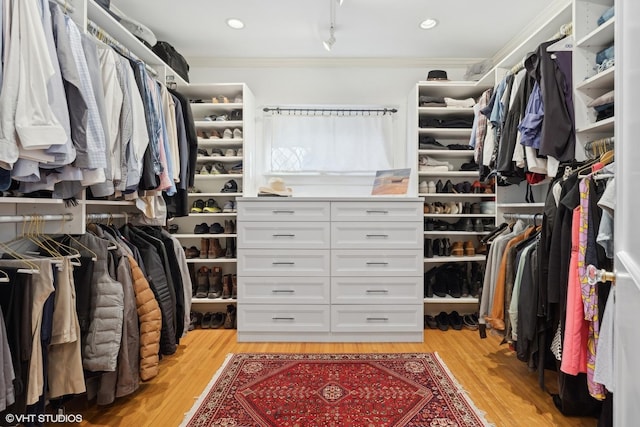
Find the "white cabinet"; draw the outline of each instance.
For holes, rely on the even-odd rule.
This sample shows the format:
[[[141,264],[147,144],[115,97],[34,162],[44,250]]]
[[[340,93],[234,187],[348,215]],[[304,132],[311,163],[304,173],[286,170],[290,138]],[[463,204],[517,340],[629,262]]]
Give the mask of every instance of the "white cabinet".
[[[240,198],[238,204],[238,341],[423,341],[422,293],[422,202],[418,199],[400,199],[350,201],[305,199],[262,199]]]

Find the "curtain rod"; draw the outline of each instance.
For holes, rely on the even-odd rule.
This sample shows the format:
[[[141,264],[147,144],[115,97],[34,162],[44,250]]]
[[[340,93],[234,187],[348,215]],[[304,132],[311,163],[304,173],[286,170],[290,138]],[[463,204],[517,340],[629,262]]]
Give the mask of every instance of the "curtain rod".
[[[315,112],[344,113],[379,113],[383,114],[392,113],[396,113],[398,110],[394,108],[372,109],[361,109],[339,108],[282,108],[278,107],[272,108],[267,107],[263,108],[263,112],[274,112],[279,115],[282,112]]]

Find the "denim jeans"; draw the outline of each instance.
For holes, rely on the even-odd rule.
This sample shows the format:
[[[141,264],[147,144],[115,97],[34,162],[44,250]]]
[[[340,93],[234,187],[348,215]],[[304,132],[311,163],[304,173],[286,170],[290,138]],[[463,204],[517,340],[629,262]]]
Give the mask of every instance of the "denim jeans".
[[[604,49],[597,53],[596,58],[596,62],[598,65],[602,64],[605,60],[612,59],[615,57],[615,52],[614,45],[613,45]]]
[[[613,6],[612,6],[601,15],[597,22],[598,25],[602,25],[614,16],[614,11],[615,7]]]

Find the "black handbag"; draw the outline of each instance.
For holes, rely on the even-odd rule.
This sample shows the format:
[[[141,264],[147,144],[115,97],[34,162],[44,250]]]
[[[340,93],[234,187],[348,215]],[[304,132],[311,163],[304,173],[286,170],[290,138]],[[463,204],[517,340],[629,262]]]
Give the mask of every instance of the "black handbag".
[[[159,57],[171,68],[177,73],[187,82],[189,82],[188,71],[189,73],[189,65],[183,56],[175,50],[173,46],[167,42],[162,41],[158,41],[152,50]]]

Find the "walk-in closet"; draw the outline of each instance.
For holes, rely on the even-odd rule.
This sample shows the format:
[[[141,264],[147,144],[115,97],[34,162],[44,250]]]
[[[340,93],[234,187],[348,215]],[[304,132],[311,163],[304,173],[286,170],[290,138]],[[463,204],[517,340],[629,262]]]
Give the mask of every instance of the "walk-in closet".
[[[163,426],[534,426],[627,427],[640,417],[635,318],[640,302],[639,234],[632,220],[640,202],[634,191],[640,155],[633,138],[638,115],[640,56],[635,48],[640,5],[630,0],[575,0],[454,2],[333,0],[214,2],[168,2],[109,0],[0,0],[0,365],[0,425]]]

